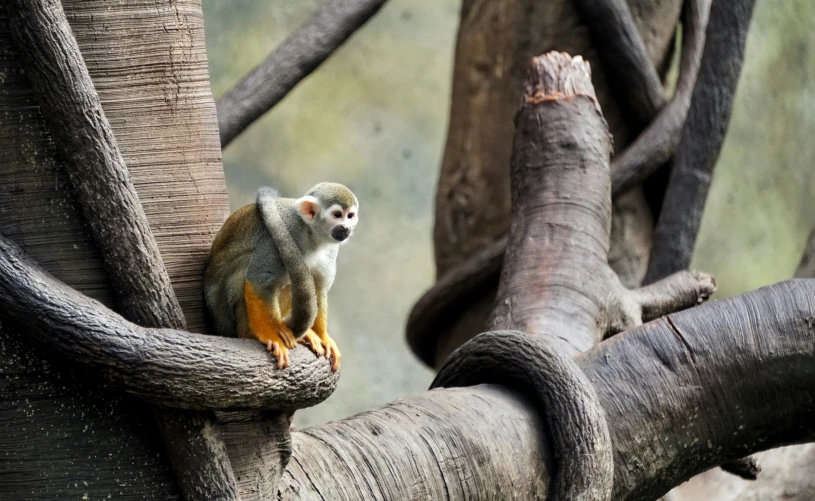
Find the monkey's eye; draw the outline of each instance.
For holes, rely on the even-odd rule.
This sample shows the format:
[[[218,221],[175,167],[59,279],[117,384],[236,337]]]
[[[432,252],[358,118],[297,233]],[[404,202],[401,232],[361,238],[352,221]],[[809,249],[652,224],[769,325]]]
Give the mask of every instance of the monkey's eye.
[[[335,211],[333,214],[334,217],[338,219],[342,217],[342,212],[340,211]]]
[[[355,215],[354,213],[349,213],[347,217],[349,218],[347,219],[353,219]]]

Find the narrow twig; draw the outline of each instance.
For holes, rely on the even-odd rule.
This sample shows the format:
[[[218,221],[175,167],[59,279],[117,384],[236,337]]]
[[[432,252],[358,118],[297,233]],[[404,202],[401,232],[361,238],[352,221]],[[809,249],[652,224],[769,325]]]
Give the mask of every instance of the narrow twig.
[[[741,71],[748,28],[755,0],[714,1],[711,7],[703,56],[687,119],[678,147],[669,183],[657,225],[645,283],[649,283],[677,271],[687,269],[691,260],[713,171],[723,143],[730,119],[734,96]]]
[[[617,196],[640,184],[660,167],[669,161],[676,151],[687,115],[700,64],[702,53],[705,43],[705,36],[711,0],[685,0],[683,12],[683,26],[682,49],[678,79],[676,89],[670,101],[634,141],[612,159],[611,167],[612,185],[612,195]]]
[[[285,97],[298,83],[318,67],[358,29],[364,25],[382,7],[386,0],[327,0],[313,16],[290,36],[261,63],[216,102],[222,149],[226,147],[229,143],[252,123]]]
[[[78,46],[59,0],[13,0],[9,8],[11,32],[40,105],[40,109],[59,153],[64,157],[72,187],[96,243],[100,250],[122,314],[142,326],[155,327],[186,328],[185,320],[146,217]],[[186,412],[155,410],[182,491],[187,500],[214,498],[226,500],[237,499],[235,479],[212,411]]]
[[[748,457],[726,462],[721,465],[722,470],[747,480],[756,480],[761,471],[761,467],[755,457],[749,456]]]
[[[794,276],[800,278],[815,278],[815,229],[813,229],[809,235],[798,267]]]
[[[641,127],[649,124],[665,104],[664,90],[659,76],[648,54],[644,43],[635,23],[626,0],[579,0],[577,5],[584,20],[588,26],[594,46],[598,48],[598,54],[608,78],[610,86],[620,101],[629,107]]]

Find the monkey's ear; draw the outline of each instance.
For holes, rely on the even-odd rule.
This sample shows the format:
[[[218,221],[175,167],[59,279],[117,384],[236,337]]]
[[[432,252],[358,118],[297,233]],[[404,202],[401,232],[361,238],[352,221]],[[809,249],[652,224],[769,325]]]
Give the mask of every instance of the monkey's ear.
[[[311,224],[317,216],[320,210],[319,203],[315,197],[309,196],[305,196],[295,201],[300,215],[306,223]]]

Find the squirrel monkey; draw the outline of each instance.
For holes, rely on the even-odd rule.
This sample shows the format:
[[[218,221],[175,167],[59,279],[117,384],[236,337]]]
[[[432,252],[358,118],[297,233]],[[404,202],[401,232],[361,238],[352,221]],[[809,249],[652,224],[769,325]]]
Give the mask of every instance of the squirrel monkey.
[[[334,281],[338,247],[350,237],[358,221],[358,199],[346,186],[334,183],[319,183],[299,199],[279,198],[271,188],[260,188],[255,204],[249,204],[237,210],[227,219],[212,245],[204,280],[206,303],[219,334],[233,337],[258,338],[276,358],[279,369],[289,366],[289,352],[298,342],[308,345],[313,352],[332,360],[332,370],[339,370],[341,353],[327,332],[327,294]]]

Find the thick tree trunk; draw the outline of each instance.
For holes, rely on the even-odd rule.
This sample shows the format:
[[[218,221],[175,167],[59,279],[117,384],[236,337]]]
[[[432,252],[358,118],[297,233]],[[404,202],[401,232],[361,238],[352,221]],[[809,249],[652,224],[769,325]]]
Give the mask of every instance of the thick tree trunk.
[[[597,51],[574,2],[566,0],[543,2],[532,0],[503,0],[492,2],[464,0],[456,50],[450,123],[437,191],[434,242],[437,276],[441,278],[480,251],[505,236],[509,228],[510,212],[509,165],[513,131],[512,118],[518,107],[525,68],[533,56],[554,50],[580,55],[591,63],[593,83],[617,151],[626,146],[638,132],[639,121],[624,110],[611,92]],[[643,278],[651,243],[652,217],[639,188],[615,200],[610,261],[626,286],[636,287]],[[629,0],[631,10],[653,64],[664,74],[682,4],[681,0]],[[425,359],[437,367],[452,350],[483,329],[496,292],[497,279],[470,294],[467,308],[451,308],[446,316],[449,325],[434,327],[442,332],[433,343],[434,356]]]
[[[214,104],[209,86],[200,1],[186,0],[158,4],[142,0],[114,6],[103,0],[66,0],[62,2],[142,204],[191,331],[206,332],[200,282],[209,245],[228,212]],[[0,498],[9,499],[101,498],[112,495],[127,499],[175,499],[178,493],[149,408],[131,398],[108,392],[103,383],[90,381],[58,362],[48,362],[24,340],[27,327],[3,322],[1,339],[4,363],[0,368],[0,388],[4,403],[0,409],[0,442],[10,461],[0,463],[0,478],[24,478],[30,475],[37,481],[0,483]],[[0,97],[0,231],[16,242],[42,266],[64,282],[111,306],[114,302],[103,263],[70,190],[61,158],[57,155],[19,60],[26,56],[13,49],[5,8],[0,4],[0,74],[4,75]]]

